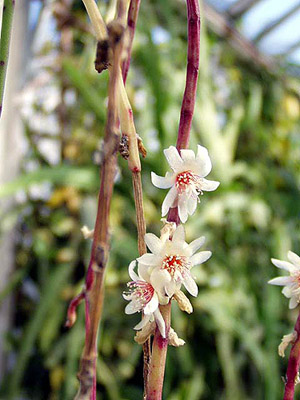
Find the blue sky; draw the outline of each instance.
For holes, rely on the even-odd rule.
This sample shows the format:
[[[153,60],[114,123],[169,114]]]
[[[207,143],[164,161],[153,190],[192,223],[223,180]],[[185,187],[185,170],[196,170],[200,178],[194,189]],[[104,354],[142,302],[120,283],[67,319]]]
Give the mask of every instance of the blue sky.
[[[247,38],[252,39],[267,25],[287,12],[294,6],[300,3],[300,0],[261,0],[244,15],[241,26],[241,31]],[[300,9],[296,14],[288,19],[264,38],[259,44],[259,48],[264,52],[273,55],[277,54],[285,50],[290,46],[300,40]],[[212,4],[216,8],[220,10],[225,10],[236,1],[234,0],[209,0],[208,2]],[[291,54],[289,58],[292,61],[300,64],[300,48]]]

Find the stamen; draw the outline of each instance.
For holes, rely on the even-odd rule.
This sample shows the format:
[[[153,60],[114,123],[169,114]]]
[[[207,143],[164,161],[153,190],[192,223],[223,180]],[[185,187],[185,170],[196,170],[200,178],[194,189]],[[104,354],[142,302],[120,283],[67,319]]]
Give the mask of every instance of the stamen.
[[[145,307],[147,303],[149,303],[152,298],[154,293],[154,289],[152,285],[151,284],[144,281],[138,280],[140,281],[132,281],[126,284],[129,288],[129,292],[125,294],[132,295],[134,299],[134,300],[138,302],[140,304],[141,308]]]
[[[201,187],[201,179],[202,178],[190,171],[185,171],[183,172],[182,172],[177,175],[175,185],[179,193],[187,192],[188,191],[192,191],[193,193],[193,189],[200,194],[201,192],[202,194]]]
[[[297,271],[297,272],[292,273],[291,276],[292,276],[294,281],[298,286],[300,289],[300,272]]]
[[[189,264],[187,260],[187,257],[183,256],[171,255],[167,255],[163,261],[162,265],[162,269],[164,269],[168,271],[172,277],[173,279],[177,271],[178,272],[183,276],[188,268],[189,268]]]

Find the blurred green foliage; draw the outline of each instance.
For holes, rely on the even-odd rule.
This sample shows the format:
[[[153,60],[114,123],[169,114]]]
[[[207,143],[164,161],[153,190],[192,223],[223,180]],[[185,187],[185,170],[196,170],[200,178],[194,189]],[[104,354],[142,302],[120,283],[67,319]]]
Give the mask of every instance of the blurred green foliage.
[[[280,273],[270,264],[270,257],[285,258],[288,249],[299,253],[300,171],[299,101],[291,88],[298,83],[289,77],[275,76],[241,59],[226,42],[208,32],[203,20],[201,39],[201,59],[198,95],[192,131],[191,149],[200,143],[208,147],[214,165],[212,177],[221,181],[220,189],[204,196],[194,217],[189,220],[186,227],[188,241],[204,234],[207,238],[206,247],[214,253],[210,261],[194,270],[200,289],[199,297],[192,300],[195,312],[190,316],[185,315],[173,304],[172,326],[187,343],[182,349],[169,348],[163,398],[170,400],[247,399],[275,400],[282,398],[283,382],[287,359],[279,359],[277,347],[283,334],[292,331],[297,311],[288,311],[288,302],[276,287],[269,287],[265,282]],[[73,34],[72,53],[63,54],[58,43],[49,41],[45,54],[56,47],[61,68],[49,68],[57,88],[63,93],[68,90],[74,94],[76,101],[64,105],[64,119],[58,106],[53,113],[60,122],[60,134],[49,139],[58,142],[61,154],[59,165],[52,165],[38,146],[29,148],[20,178],[2,187],[0,197],[21,193],[23,198],[10,213],[2,217],[2,232],[17,221],[16,271],[0,297],[0,302],[13,291],[15,300],[14,328],[6,335],[6,348],[9,355],[9,371],[2,384],[0,399],[73,399],[78,384],[76,374],[84,340],[84,306],[80,305],[77,323],[70,331],[63,327],[69,300],[80,291],[89,256],[90,244],[82,239],[80,229],[83,224],[93,227],[99,183],[96,161],[101,155],[101,138],[104,130],[107,81],[107,71],[100,76],[92,69],[96,43],[91,35],[75,26],[70,28]],[[137,129],[148,150],[148,157],[142,161],[145,207],[148,230],[158,234],[160,227],[160,205],[166,193],[150,185],[150,170],[164,175],[166,166],[161,149],[175,143],[185,79],[186,53],[186,17],[183,2],[151,0],[142,2],[127,86],[134,112]],[[104,315],[100,331],[100,352],[98,372],[98,397],[111,400],[134,400],[142,397],[142,369],[141,348],[133,340],[133,327],[140,316],[125,316],[122,292],[128,279],[127,266],[137,255],[135,215],[130,173],[124,160],[120,160],[111,213],[112,246],[106,277]],[[29,143],[44,140],[43,135],[28,125],[27,136]],[[32,195],[32,185],[40,187],[46,181],[49,194],[41,198]],[[87,22],[81,2],[76,1],[72,10],[80,21]],[[29,172],[27,166],[33,163],[35,171]]]

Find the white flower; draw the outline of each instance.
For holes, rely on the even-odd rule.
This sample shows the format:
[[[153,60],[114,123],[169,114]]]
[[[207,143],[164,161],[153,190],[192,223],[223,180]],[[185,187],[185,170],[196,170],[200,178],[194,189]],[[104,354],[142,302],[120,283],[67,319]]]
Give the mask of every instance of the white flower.
[[[286,298],[290,298],[289,304],[289,308],[292,309],[298,305],[300,301],[300,257],[296,254],[291,251],[289,251],[287,256],[290,262],[275,259],[271,259],[272,263],[277,267],[285,270],[289,272],[290,276],[283,276],[272,279],[267,283],[274,285],[284,286],[282,292]]]
[[[150,275],[150,282],[158,294],[160,304],[164,304],[168,303],[170,297],[179,290],[183,283],[188,292],[194,296],[198,295],[198,288],[191,274],[190,270],[194,266],[202,263],[211,257],[211,251],[204,251],[194,254],[204,243],[205,238],[201,237],[188,244],[185,241],[185,233],[183,225],[179,225],[176,229],[171,240],[168,238],[160,239],[153,234],[149,233],[145,235],[145,240],[148,247],[152,253],[147,253],[137,259],[139,264],[139,273],[144,279]]]
[[[168,213],[169,209],[178,206],[179,217],[182,223],[186,222],[188,215],[192,215],[196,209],[199,195],[206,191],[213,191],[219,186],[219,182],[206,180],[204,177],[210,173],[212,166],[211,161],[206,148],[202,146],[198,145],[197,157],[192,150],[184,149],[180,150],[180,155],[176,147],[172,146],[164,150],[165,156],[173,172],[167,172],[165,177],[158,176],[153,171],[151,174],[152,184],[159,188],[166,189],[171,188],[164,200],[162,207],[162,217]]]
[[[126,285],[129,287],[129,292],[123,294],[124,299],[131,302],[125,308],[125,314],[134,314],[132,313],[143,311],[144,315],[140,323],[135,326],[134,329],[139,330],[141,329],[149,322],[155,321],[160,331],[161,334],[165,339],[166,335],[165,323],[158,307],[159,303],[157,294],[153,287],[149,282],[149,276],[146,274],[144,274],[145,280],[134,272],[136,262],[135,260],[130,263],[129,268],[129,276],[133,280]]]

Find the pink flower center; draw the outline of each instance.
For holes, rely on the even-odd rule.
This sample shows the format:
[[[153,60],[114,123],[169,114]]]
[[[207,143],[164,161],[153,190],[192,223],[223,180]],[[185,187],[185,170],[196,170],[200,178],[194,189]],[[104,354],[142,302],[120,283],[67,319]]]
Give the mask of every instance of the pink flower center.
[[[298,286],[300,289],[300,272],[296,271],[298,272],[293,272],[291,275],[294,281]]]
[[[143,308],[147,303],[149,303],[152,298],[154,293],[154,289],[152,285],[151,284],[144,281],[132,281],[127,284],[131,293],[133,294],[134,299],[140,303]]]
[[[198,175],[195,174],[190,171],[186,171],[179,173],[176,178],[175,185],[179,193],[182,193],[187,191],[191,188],[193,188],[198,191],[201,191],[200,187],[201,179]]]
[[[188,266],[189,264],[187,260],[187,257],[183,256],[171,255],[170,256],[166,256],[162,264],[162,269],[163,269],[167,270],[172,277],[173,278],[176,272],[179,272],[183,277]]]

